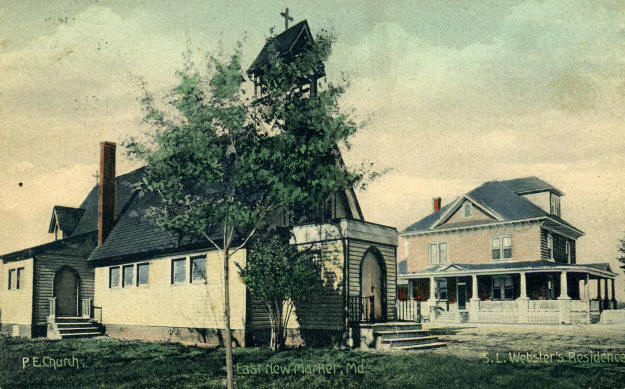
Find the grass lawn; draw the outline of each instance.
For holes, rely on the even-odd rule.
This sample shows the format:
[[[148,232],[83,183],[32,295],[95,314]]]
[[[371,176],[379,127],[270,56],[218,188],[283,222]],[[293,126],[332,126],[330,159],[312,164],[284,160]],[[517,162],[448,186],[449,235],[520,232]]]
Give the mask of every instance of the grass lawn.
[[[235,359],[237,387],[246,388],[420,388],[455,388],[459,387],[500,388],[625,388],[625,363],[576,361],[569,360],[569,353],[581,356],[599,352],[612,355],[625,353],[625,328],[582,329],[578,333],[570,326],[561,328],[550,327],[532,327],[524,329],[489,327],[465,329],[446,336],[450,342],[449,348],[430,351],[379,353],[325,349],[293,349],[274,354],[263,348],[236,349]],[[171,344],[120,341],[107,338],[56,341],[32,340],[0,337],[0,388],[60,388],[109,387],[146,388],[197,387],[222,388],[225,376],[223,350]],[[508,352],[537,353],[561,353],[563,360],[556,357],[551,361],[535,363],[511,362]],[[50,360],[43,357],[53,358],[60,364],[74,364],[54,369]],[[485,354],[490,361],[501,360],[507,363],[486,363]],[[25,368],[23,358],[29,358]]]

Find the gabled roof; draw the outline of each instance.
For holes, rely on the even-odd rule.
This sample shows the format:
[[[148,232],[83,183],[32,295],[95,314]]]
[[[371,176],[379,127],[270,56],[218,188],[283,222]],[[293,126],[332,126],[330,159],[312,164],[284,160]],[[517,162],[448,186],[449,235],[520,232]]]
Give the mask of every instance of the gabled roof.
[[[583,233],[559,217],[549,214],[520,194],[514,191],[511,187],[525,189],[531,186],[527,182],[542,183],[542,187],[548,186],[554,188],[540,179],[524,179],[504,181],[488,181],[443,207],[437,212],[431,214],[404,229],[402,233],[429,231],[434,231],[438,229],[475,226],[510,221],[514,221],[539,218],[548,218],[574,229],[579,235]],[[452,225],[444,224],[462,205],[465,200],[470,201],[493,219],[487,220],[480,220],[463,222]],[[538,184],[532,187],[537,188]]]
[[[59,227],[64,233],[71,234],[74,230],[78,224],[85,210],[80,208],[75,208],[55,205],[54,207],[48,233],[54,232],[55,226],[58,222]]]
[[[95,185],[80,206],[84,211],[82,216],[71,236],[74,236],[98,230],[98,198],[99,194],[98,185]],[[145,167],[117,177],[116,182],[117,212],[119,217],[122,210],[126,207],[134,192],[134,185],[137,184],[143,175]]]
[[[272,62],[278,58],[296,54],[304,48],[306,44],[313,42],[313,38],[310,29],[306,20],[303,20],[276,36],[268,40],[256,58],[252,63],[247,71],[248,75],[255,73],[260,70],[263,66]]]
[[[530,177],[526,177],[503,181],[500,182],[507,186],[512,190],[518,194],[527,194],[540,192],[545,191],[550,191],[560,196],[564,195],[562,192],[550,184],[537,177],[534,176]]]

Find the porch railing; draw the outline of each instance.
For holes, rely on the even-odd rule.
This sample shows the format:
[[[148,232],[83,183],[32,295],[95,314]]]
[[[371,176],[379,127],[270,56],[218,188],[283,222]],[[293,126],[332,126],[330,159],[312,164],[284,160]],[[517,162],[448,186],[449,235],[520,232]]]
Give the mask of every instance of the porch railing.
[[[397,300],[396,305],[397,319],[401,321],[412,321],[421,322],[421,302],[416,300]]]
[[[51,318],[57,317],[56,316],[56,297],[50,297],[52,298],[48,298],[49,313],[48,317]]]
[[[363,297],[357,296],[353,296],[348,298],[348,303],[349,321],[353,323],[358,322],[371,322],[375,321],[375,304],[373,296]]]
[[[516,309],[516,305],[515,301],[479,301],[479,311],[493,311],[514,310]]]
[[[82,299],[82,306],[81,304],[82,310],[81,309],[82,314],[82,318],[91,318],[92,316],[92,299]]]
[[[529,303],[529,310],[555,310],[555,311],[559,310],[559,304],[557,300],[530,300]]]
[[[92,307],[93,309],[93,320],[101,324],[102,324],[102,307],[93,305]],[[100,314],[96,316],[96,311],[100,312],[98,313]]]

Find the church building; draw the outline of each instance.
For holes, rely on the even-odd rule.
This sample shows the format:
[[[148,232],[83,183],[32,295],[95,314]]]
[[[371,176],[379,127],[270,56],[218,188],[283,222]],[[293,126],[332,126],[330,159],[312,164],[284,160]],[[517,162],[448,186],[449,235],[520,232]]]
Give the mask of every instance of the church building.
[[[223,344],[223,266],[220,254],[204,242],[181,243],[146,217],[144,212],[159,201],[156,195],[137,190],[136,185],[142,178],[145,168],[116,176],[116,143],[102,142],[100,146],[100,165],[99,182],[77,207],[53,206],[49,228],[51,242],[0,256],[0,333],[16,336],[46,336],[52,339],[105,335],[116,338],[190,342],[218,345]],[[311,302],[304,307],[298,307],[289,325],[289,343],[313,344],[321,339],[336,343],[344,342],[362,322],[386,322],[395,320],[397,229],[364,220],[355,191],[348,190],[331,195],[328,214],[303,225],[293,225],[294,244],[314,245],[323,263],[323,288],[312,292]],[[242,249],[232,257],[230,268],[231,324],[234,342],[239,346],[264,342],[270,326],[267,310],[249,291],[238,276],[235,264],[245,265],[249,251]],[[258,98],[262,98],[262,66],[273,58],[293,55],[313,39],[307,21],[302,21],[268,41],[250,68],[248,73],[255,84]],[[317,93],[317,78],[326,75],[322,69],[301,88],[304,93]]]

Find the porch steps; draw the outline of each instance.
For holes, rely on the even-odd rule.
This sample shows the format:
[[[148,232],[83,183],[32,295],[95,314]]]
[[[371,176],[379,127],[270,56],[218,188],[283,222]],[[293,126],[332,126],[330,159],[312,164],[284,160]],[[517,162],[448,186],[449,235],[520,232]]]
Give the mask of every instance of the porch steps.
[[[376,348],[390,350],[411,350],[428,349],[441,347],[445,347],[446,343],[439,340],[438,336],[433,336],[430,330],[423,330],[420,324],[412,323],[383,323],[374,329],[374,334],[376,338]]]
[[[433,322],[433,323],[445,325],[448,324],[456,324],[463,323],[468,321],[468,312],[443,311],[439,313],[439,315]]]
[[[75,338],[84,338],[98,336],[102,335],[102,329],[88,318],[76,317],[57,317],[52,325],[55,327],[57,336],[55,337],[60,339]]]

